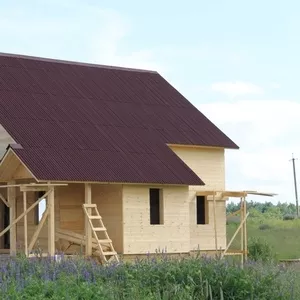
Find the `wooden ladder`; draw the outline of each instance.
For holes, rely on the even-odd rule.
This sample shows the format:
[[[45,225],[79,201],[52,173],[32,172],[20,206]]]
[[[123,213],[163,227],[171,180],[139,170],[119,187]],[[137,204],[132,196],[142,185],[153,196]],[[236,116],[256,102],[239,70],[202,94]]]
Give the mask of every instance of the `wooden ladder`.
[[[100,215],[96,204],[83,204],[83,209],[87,217],[97,244],[100,252],[100,256],[101,260],[105,263],[110,261],[114,259],[118,262],[119,262],[119,258],[113,246],[112,241],[109,237],[106,229],[103,223],[102,218]],[[93,220],[98,221],[100,225],[96,226],[94,224],[93,225]],[[104,236],[104,238],[100,238],[97,233],[102,233]],[[104,252],[103,247],[110,249],[105,251]],[[110,256],[109,260],[106,258]],[[93,209],[95,213],[94,215],[93,213]]]

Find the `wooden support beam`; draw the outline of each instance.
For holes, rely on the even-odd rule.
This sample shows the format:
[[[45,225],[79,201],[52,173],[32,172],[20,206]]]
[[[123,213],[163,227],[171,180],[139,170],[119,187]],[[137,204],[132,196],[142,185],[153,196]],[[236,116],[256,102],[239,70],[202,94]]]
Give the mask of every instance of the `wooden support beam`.
[[[49,212],[48,207],[44,212],[42,217],[36,229],[36,230],[33,235],[28,247],[28,252],[30,253],[32,251],[33,247],[35,244],[41,230],[44,224],[47,219]]]
[[[241,191],[223,191],[222,193],[222,197],[244,197],[242,196],[247,195],[247,192]]]
[[[2,200],[4,204],[8,207],[10,206],[9,202],[6,200],[4,196],[0,193],[0,200]]]
[[[48,187],[44,186],[46,187],[20,187],[20,191],[23,192],[37,192],[41,191],[40,192],[44,191],[48,189]]]
[[[241,213],[240,216],[240,221],[242,225],[242,227],[240,233],[240,244],[241,253],[245,252],[244,251],[244,220],[244,199],[245,198],[241,197],[240,202],[240,209]],[[241,255],[241,264],[243,267],[244,261],[244,255]]]
[[[35,187],[38,188],[40,187],[44,189],[42,190],[49,189],[47,188],[54,186],[52,187],[61,186],[66,186],[69,184],[63,183],[54,183],[50,184],[48,183],[42,184],[38,183],[20,184],[10,184],[10,183],[6,185],[0,185],[0,189],[3,188],[15,187],[19,187],[21,189],[26,188],[26,187],[34,189]]]
[[[218,250],[218,244],[217,229],[217,223],[216,210],[216,206],[215,193],[213,193],[213,208],[214,220],[214,224],[215,240],[215,249],[217,253]]]
[[[75,233],[71,231],[59,229],[56,229],[56,239],[59,239],[67,241],[70,243],[82,246],[83,245],[85,244],[86,240],[84,235],[81,235],[77,233]],[[102,246],[105,250],[109,250],[110,248],[109,243],[113,242],[109,239],[109,240],[102,239],[104,240],[100,240]],[[92,238],[92,249],[98,249],[98,243],[96,239],[94,238]],[[92,253],[95,254],[95,253],[96,252]]]
[[[16,188],[14,187],[9,187],[7,190],[7,197],[9,205],[9,218],[10,224],[13,224],[14,220],[15,222],[16,214]],[[17,238],[16,237],[16,225],[12,225],[10,229],[9,235],[10,237],[10,254],[11,256],[15,256],[17,251],[16,242]],[[14,184],[15,182],[13,181],[11,182],[9,182],[8,185]]]
[[[197,191],[196,194],[196,196],[211,196],[215,194],[215,192],[213,191]]]
[[[24,217],[24,249],[25,255],[27,258],[28,254],[28,227],[27,218],[27,214],[25,214]],[[24,213],[27,210],[27,191],[23,192],[23,203]]]
[[[53,257],[55,254],[55,216],[54,191],[54,187],[50,187],[49,194],[47,198],[47,209],[49,210],[48,221],[48,249],[49,255]]]
[[[9,226],[8,226],[1,232],[0,233],[0,237],[2,236],[8,231],[29,212],[37,205],[38,205],[40,201],[44,199],[50,192],[51,191],[48,191],[40,198],[34,203],[24,212],[18,217],[11,222]]]
[[[244,248],[245,261],[247,261],[248,257],[248,244],[247,227],[247,220],[245,220],[244,225]],[[247,211],[247,204],[244,196],[244,216],[246,215]]]
[[[92,233],[91,228],[89,224],[89,220],[86,214],[85,216],[85,237],[86,235],[85,244],[85,248],[86,256],[91,256],[92,254]],[[91,204],[92,202],[91,188],[91,184],[87,183],[85,183],[85,204]],[[91,213],[91,209],[89,208],[87,208],[87,210],[89,214]]]
[[[249,211],[246,215],[246,216],[241,222],[239,226],[234,234],[231,239],[223,253],[222,256],[223,257],[226,253],[231,245],[236,236],[241,229],[241,228],[246,220],[247,220],[247,218],[249,214]]]

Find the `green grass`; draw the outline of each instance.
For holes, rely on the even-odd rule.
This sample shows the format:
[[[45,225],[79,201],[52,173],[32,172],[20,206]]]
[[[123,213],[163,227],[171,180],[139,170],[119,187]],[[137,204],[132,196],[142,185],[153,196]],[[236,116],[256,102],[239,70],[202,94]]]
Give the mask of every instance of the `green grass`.
[[[275,219],[264,219],[258,218],[260,219],[251,219],[247,222],[248,234],[249,243],[252,238],[259,238],[267,242],[271,247],[276,255],[277,259],[295,259],[300,258],[300,219],[292,220],[286,220],[286,221]],[[227,237],[229,241],[232,236],[237,228],[239,224],[230,222],[227,226]],[[239,234],[236,239],[230,248],[239,249],[240,245]],[[269,227],[266,229],[259,229],[264,227]]]
[[[63,259],[59,264],[49,258],[39,259],[29,259],[23,258],[11,259],[0,265],[0,299],[7,300],[29,299],[86,300],[90,299],[117,300],[206,300],[248,300],[257,299],[261,300],[300,299],[300,287],[298,283],[300,278],[300,273],[271,263],[248,262],[242,269],[239,265],[229,263],[225,260],[220,260],[208,258],[193,258],[171,259],[163,254],[151,256],[143,260],[138,260],[133,263],[123,263],[116,265],[100,266],[91,261],[80,259]]]

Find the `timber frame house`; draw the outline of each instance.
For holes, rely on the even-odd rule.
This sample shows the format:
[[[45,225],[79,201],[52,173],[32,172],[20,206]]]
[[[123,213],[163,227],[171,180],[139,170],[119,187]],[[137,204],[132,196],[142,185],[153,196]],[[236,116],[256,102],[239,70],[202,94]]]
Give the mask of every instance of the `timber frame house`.
[[[154,253],[159,249],[164,249],[171,254],[190,254],[197,250],[228,255],[234,254],[241,255],[242,261],[247,258],[247,231],[246,226],[247,212],[245,198],[249,194],[271,196],[275,195],[250,191],[227,191],[225,187],[225,149],[238,149],[237,145],[209,120],[162,77],[157,72],[63,61],[0,53],[0,158],[0,245],[0,252],[14,255],[20,250],[27,256],[33,256],[36,248],[41,248],[44,255],[55,255],[61,252],[72,254],[83,251],[86,256],[98,255],[103,263],[112,260],[119,261],[119,255],[132,256]],[[231,241],[226,241],[226,202],[229,197],[241,197],[241,223]],[[232,251],[229,246],[240,231],[241,249]]]

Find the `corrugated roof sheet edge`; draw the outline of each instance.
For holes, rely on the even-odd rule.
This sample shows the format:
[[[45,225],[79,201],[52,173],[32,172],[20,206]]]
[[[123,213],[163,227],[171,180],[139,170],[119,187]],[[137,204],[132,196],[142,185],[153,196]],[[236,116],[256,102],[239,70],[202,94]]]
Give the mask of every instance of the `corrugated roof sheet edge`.
[[[84,66],[95,67],[107,69],[113,69],[117,70],[130,71],[148,73],[152,73],[157,74],[157,71],[153,70],[142,69],[136,68],[132,68],[117,66],[109,65],[105,65],[94,63],[83,62],[75,61],[71,61],[67,60],[50,58],[25,55],[9,53],[0,52],[0,56],[18,58],[48,62],[53,62],[58,63],[75,65]]]

